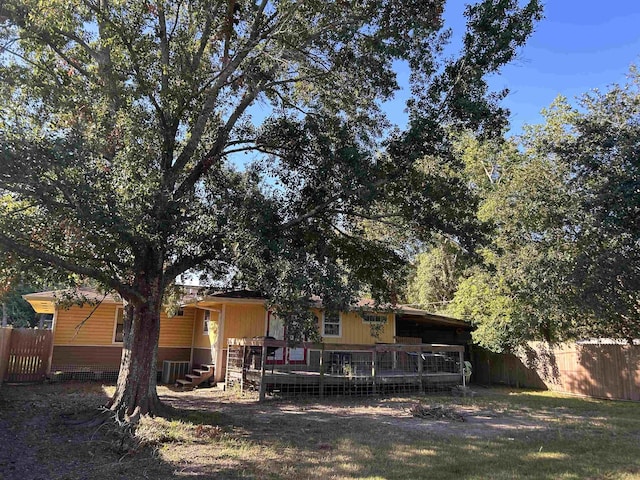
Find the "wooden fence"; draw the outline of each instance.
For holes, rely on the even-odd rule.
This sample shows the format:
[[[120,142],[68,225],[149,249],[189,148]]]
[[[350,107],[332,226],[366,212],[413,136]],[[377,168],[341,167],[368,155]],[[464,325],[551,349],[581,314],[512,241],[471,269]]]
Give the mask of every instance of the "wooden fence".
[[[612,342],[589,342],[569,343],[552,346],[544,343],[533,342],[516,354],[496,354],[480,349],[474,349],[474,381],[478,383],[491,384],[506,384],[511,386],[541,388],[559,392],[599,398],[640,401],[640,345],[619,344]]]
[[[10,342],[13,329],[4,327],[6,328],[0,328],[0,385],[1,385],[5,377],[8,365],[9,355]]]
[[[31,382],[44,380],[48,370],[53,334],[52,330],[0,328],[0,381],[17,382]]]

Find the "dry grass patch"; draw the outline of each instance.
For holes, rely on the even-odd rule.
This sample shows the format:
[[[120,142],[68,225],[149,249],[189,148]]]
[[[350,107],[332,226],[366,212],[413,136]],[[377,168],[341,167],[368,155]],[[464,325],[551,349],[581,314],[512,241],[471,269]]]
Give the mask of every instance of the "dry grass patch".
[[[92,430],[69,426],[68,421],[79,409],[82,414],[95,412],[113,390],[96,384],[64,384],[23,387],[3,386],[0,392],[0,440],[5,449],[0,451],[0,478],[49,479],[168,478],[343,479],[403,479],[407,478],[484,479],[538,478],[543,479],[640,479],[640,406],[636,403],[611,402],[565,397],[548,393],[499,389],[482,391],[476,399],[440,397],[381,398],[273,399],[261,404],[251,395],[230,394],[211,389],[180,392],[164,387],[158,388],[163,401],[175,409],[162,418],[143,418],[128,449],[123,450],[113,443],[119,438],[103,426]],[[410,411],[417,403],[425,408],[436,406],[463,414],[466,422],[455,422],[446,417],[414,417]]]

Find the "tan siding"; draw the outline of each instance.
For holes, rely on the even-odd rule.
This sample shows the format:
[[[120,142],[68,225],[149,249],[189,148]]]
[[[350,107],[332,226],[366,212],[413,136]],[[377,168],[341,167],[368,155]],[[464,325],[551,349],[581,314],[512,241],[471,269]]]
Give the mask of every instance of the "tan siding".
[[[395,325],[395,315],[391,313],[387,315],[387,322],[379,333],[378,337],[371,336],[371,325],[364,322],[360,314],[353,312],[344,312],[341,314],[342,332],[342,337],[323,337],[324,343],[342,343],[364,345],[379,343],[394,343]]]
[[[175,316],[169,319],[164,313],[161,313],[161,319],[159,347],[190,347],[192,343],[192,337],[195,309],[193,308],[185,308],[183,316]]]
[[[113,345],[113,337],[116,318],[116,308],[122,308],[114,304],[102,304],[92,313],[94,307],[86,305],[82,307],[74,306],[67,310],[59,309],[57,316],[54,335],[54,345],[102,345],[106,346]],[[169,318],[162,312],[161,317],[161,325],[159,345],[163,347],[186,347],[191,345],[193,324],[195,309],[185,309],[184,316]],[[76,329],[84,320],[85,322],[79,330],[76,336]]]
[[[102,304],[92,313],[95,307],[87,305],[81,307],[75,306],[68,309],[58,309],[54,335],[54,345],[112,345],[113,341],[114,327],[116,315],[116,304]],[[84,320],[85,322],[78,331],[76,336],[76,327],[80,325]]]
[[[264,306],[252,304],[250,305],[238,305],[226,304],[223,345],[226,345],[228,338],[239,338],[261,336],[265,336],[265,327],[266,311]]]
[[[194,325],[194,348],[209,348],[214,345],[217,337],[217,325],[219,313],[211,310],[211,323],[208,336],[203,334],[204,324],[204,310],[197,308]]]

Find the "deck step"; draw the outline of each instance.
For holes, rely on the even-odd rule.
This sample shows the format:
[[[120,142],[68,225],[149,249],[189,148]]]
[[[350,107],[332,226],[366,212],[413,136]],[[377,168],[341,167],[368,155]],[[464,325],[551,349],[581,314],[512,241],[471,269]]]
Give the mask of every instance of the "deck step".
[[[197,388],[197,386],[205,382],[209,381],[210,385],[214,372],[214,365],[202,365],[203,369],[193,369],[191,373],[185,375],[186,379],[180,379],[176,380],[176,386],[189,387]]]

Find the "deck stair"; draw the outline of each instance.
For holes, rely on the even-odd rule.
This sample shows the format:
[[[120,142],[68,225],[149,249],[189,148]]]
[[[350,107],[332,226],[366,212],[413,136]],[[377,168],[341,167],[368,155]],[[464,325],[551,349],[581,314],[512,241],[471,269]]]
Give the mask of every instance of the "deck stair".
[[[185,375],[185,379],[176,379],[176,387],[189,388],[195,388],[205,382],[211,383],[211,380],[214,374],[215,365],[206,364],[202,364],[200,369],[193,369],[192,373]]]

